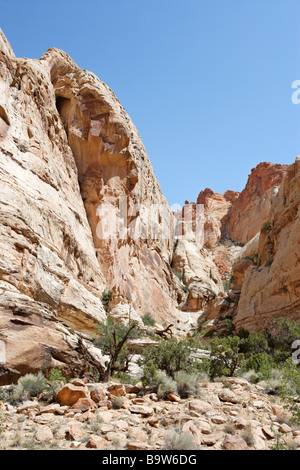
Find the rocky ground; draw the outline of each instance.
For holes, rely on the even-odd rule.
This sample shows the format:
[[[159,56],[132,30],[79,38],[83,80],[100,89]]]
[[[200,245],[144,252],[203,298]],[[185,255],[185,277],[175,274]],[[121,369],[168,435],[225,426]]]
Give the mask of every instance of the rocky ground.
[[[155,393],[147,392],[139,385],[123,385],[112,382],[106,384],[87,383],[83,380],[76,379],[63,386],[56,394],[56,400],[49,404],[42,397],[13,406],[6,402],[0,403],[0,450],[18,449],[85,450],[93,449],[106,450],[186,450],[190,449],[209,450],[272,450],[282,446],[290,450],[300,449],[300,430],[290,422],[289,417],[278,397],[266,394],[261,387],[240,378],[228,378],[222,382],[209,382],[199,384],[197,395],[182,399],[176,394],[170,394],[163,400],[158,398]]]

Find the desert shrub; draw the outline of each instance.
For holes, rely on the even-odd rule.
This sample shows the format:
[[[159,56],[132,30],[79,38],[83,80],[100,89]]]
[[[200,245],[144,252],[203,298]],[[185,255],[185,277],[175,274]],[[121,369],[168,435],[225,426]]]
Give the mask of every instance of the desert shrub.
[[[262,230],[269,230],[271,226],[271,221],[269,220],[265,222],[262,226]]]
[[[0,412],[0,437],[1,435],[4,431],[5,429],[5,424],[4,426],[5,420],[5,419],[2,413],[1,414],[1,409]]]
[[[57,367],[59,368],[54,368],[50,369],[49,376],[48,380],[49,380],[50,383],[57,383],[61,384],[61,383],[65,384],[67,381],[67,379],[63,376],[62,372],[61,367]]]
[[[235,427],[231,424],[228,424],[228,423],[224,426],[223,431],[227,434],[235,435],[236,433]]]
[[[240,344],[240,352],[244,353],[248,357],[256,354],[270,352],[270,349],[267,338],[261,333],[253,333],[249,334],[245,337],[241,337],[241,329],[238,335],[241,339]]]
[[[240,342],[240,338],[236,336],[231,337],[217,338],[212,339],[210,344],[211,346],[211,365],[210,372],[213,379],[217,376],[233,376],[235,372],[242,363],[244,356],[239,350]]]
[[[254,354],[245,359],[242,366],[242,371],[254,370],[257,374],[259,380],[266,380],[271,378],[271,372],[276,366],[274,359],[268,353],[263,352]]]
[[[32,374],[27,374],[20,378],[19,379],[16,386],[13,387],[12,392],[11,399],[14,401],[18,401],[38,396],[42,391],[46,390],[48,386],[47,381],[42,372],[38,372],[36,375]]]
[[[275,394],[279,393],[280,390],[282,385],[282,372],[277,368],[273,368],[268,374],[267,378],[266,378],[261,382],[259,382],[260,386],[264,387],[266,392],[270,394]]]
[[[156,374],[157,388],[157,394],[159,398],[164,398],[167,394],[172,393],[176,393],[177,391],[177,385],[175,381],[163,371],[158,370]]]
[[[253,447],[255,444],[255,439],[254,435],[251,430],[244,430],[241,434],[241,438],[246,442],[249,447]]]
[[[10,395],[10,391],[11,387],[5,388],[7,387],[0,387],[0,402],[3,401],[3,402],[8,401]]]
[[[141,333],[136,323],[134,322],[129,322],[126,324],[116,321],[110,317],[106,317],[106,321],[99,323],[98,332],[97,332],[99,336],[93,340],[95,346],[101,349],[102,353],[109,356],[109,360],[107,362],[105,370],[99,372],[101,376],[101,380],[105,380],[108,381],[114,373],[127,372],[131,355],[126,344],[129,339],[140,337]]]
[[[142,320],[144,324],[144,325],[149,326],[154,326],[156,322],[154,318],[152,316],[150,312],[147,312],[142,318]]]
[[[276,433],[275,436],[275,440],[271,445],[269,448],[271,450],[287,450],[287,448],[283,441],[283,439],[284,435],[281,433]]]
[[[107,306],[113,294],[115,293],[114,290],[105,290],[102,294],[101,300],[104,307],[108,307]]]
[[[153,392],[157,392],[159,397],[164,397],[168,393],[177,392],[177,384],[165,371],[158,369],[158,365],[151,360],[146,363],[144,370],[144,374],[142,378],[142,383],[144,387],[149,387]]]
[[[123,384],[128,384],[135,385],[139,380],[135,378],[132,377],[129,373],[120,371],[122,372],[116,372],[114,375],[115,378]]]
[[[299,400],[300,392],[300,371],[297,367],[297,365],[292,362],[291,358],[289,358],[282,367],[281,386],[279,394],[284,403],[286,408],[291,412],[292,416],[291,421],[300,426],[300,404]]]
[[[179,279],[181,282],[183,279],[183,273],[176,271],[173,267],[172,269],[172,273],[173,271],[174,275],[176,275]]]
[[[249,382],[253,383],[257,383],[259,381],[259,377],[256,371],[252,369],[251,369],[244,371],[240,371],[238,375],[243,378],[244,378]]]
[[[208,384],[210,381],[210,375],[208,373],[204,372],[200,372],[197,374],[198,378],[198,383],[203,384],[201,385]]]
[[[226,336],[231,336],[234,334],[235,330],[235,326],[233,323],[231,318],[225,318],[222,322],[221,328],[219,334],[219,336],[223,337]]]
[[[226,388],[231,389],[235,386],[230,382],[226,381],[226,378],[225,381],[223,383],[223,387]]]
[[[292,347],[293,341],[299,340],[300,336],[300,323],[290,320],[286,318],[280,318],[277,322],[275,331],[272,335],[269,331],[265,331],[264,334],[267,339],[269,347],[274,358],[277,364],[284,364],[287,359],[291,356]]]
[[[122,409],[124,404],[124,400],[123,397],[119,396],[115,396],[112,400],[112,407],[115,409]]]
[[[245,259],[247,259],[253,262],[254,265],[258,265],[259,263],[259,258],[258,253],[254,253],[252,254],[251,254],[245,257]]]
[[[182,371],[178,371],[175,375],[175,379],[177,386],[177,390],[181,398],[186,398],[197,393],[198,374],[192,373],[187,373],[186,371],[180,370]]]
[[[199,377],[201,376],[205,377],[206,376],[210,377],[211,373],[211,359],[206,357],[203,357],[194,363],[193,367],[191,370],[196,373],[197,373]]]
[[[165,340],[160,341],[159,344],[147,349],[143,353],[139,362],[140,365],[149,370],[149,368],[158,367],[156,368],[162,370],[174,380],[175,373],[181,370],[190,371],[190,372],[196,367],[193,355],[197,350],[197,346],[195,342],[192,338],[189,338],[184,340],[179,341],[175,339]]]
[[[226,279],[228,280],[223,281],[223,287],[225,292],[229,292],[232,288],[233,287],[231,279]]]
[[[156,389],[157,382],[156,381],[156,374],[158,370],[158,366],[152,360],[148,360],[150,361],[147,361],[143,368],[143,376],[141,380],[144,387],[149,386],[152,390]]]
[[[166,432],[165,439],[166,449],[169,450],[178,450],[180,451],[193,450],[197,449],[197,447],[193,441],[191,434],[187,433],[184,433],[179,430],[174,429],[170,429],[170,430]]]

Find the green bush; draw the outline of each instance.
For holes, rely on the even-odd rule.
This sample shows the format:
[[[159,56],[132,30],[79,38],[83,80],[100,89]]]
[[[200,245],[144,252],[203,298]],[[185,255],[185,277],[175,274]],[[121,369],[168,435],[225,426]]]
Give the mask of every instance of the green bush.
[[[244,360],[242,367],[242,371],[247,371],[252,370],[256,372],[259,380],[265,380],[271,378],[271,372],[276,366],[274,359],[268,353],[264,352],[258,352],[260,353],[250,355],[247,359]]]
[[[177,385],[175,381],[163,371],[159,370],[158,370],[156,374],[155,378],[157,385],[157,394],[159,398],[164,398],[167,394],[172,393],[176,393],[177,391]]]
[[[174,274],[175,275],[179,278],[180,281],[183,281],[183,273],[177,271],[173,268],[172,267],[172,271]]]
[[[280,318],[277,322],[275,331],[272,335],[269,331],[265,331],[264,334],[268,342],[269,347],[274,358],[278,364],[284,364],[286,360],[290,358],[292,349],[292,345],[294,341],[300,339],[300,324],[292,320],[285,318]]]
[[[65,384],[67,381],[65,377],[63,376],[62,371],[60,367],[56,368],[52,368],[49,373],[49,379],[48,379],[50,383],[54,383],[61,384],[61,383]]]
[[[237,336],[228,337],[220,338],[216,338],[212,339],[210,343],[211,347],[211,370],[210,370],[212,378],[219,376],[233,376],[236,371],[241,365],[244,359],[244,355],[240,351],[240,338]]]
[[[254,265],[258,265],[259,263],[259,258],[258,253],[254,253],[254,254],[249,255],[244,258],[251,261]]]
[[[154,326],[156,322],[154,318],[152,316],[150,312],[147,312],[142,318],[142,320],[144,324],[144,325],[149,326]]]
[[[279,393],[282,386],[282,372],[277,368],[273,368],[268,374],[266,378],[262,381],[259,382],[259,385],[264,387],[265,391],[266,391],[270,394],[277,394]]]
[[[223,287],[225,292],[230,292],[228,291],[232,290],[233,287],[231,279],[226,279],[228,280],[223,281]]]
[[[163,340],[159,342],[159,344],[149,348],[144,351],[139,362],[139,365],[144,366],[144,370],[147,374],[148,369],[155,367],[163,371],[172,378],[174,379],[175,373],[181,370],[183,370],[191,372],[195,367],[195,360],[192,355],[197,349],[197,343],[191,338],[178,341],[175,339]]]
[[[12,401],[19,401],[30,398],[37,397],[41,392],[46,390],[48,386],[47,381],[42,372],[40,372],[36,375],[32,374],[27,374],[20,378],[19,379],[16,385],[12,388],[12,392],[11,397]]]
[[[300,404],[299,400],[300,392],[300,371],[297,367],[297,365],[292,362],[291,358],[289,358],[282,367],[281,371],[282,373],[281,382],[281,386],[279,394],[284,403],[286,408],[291,412],[292,416],[291,421],[300,426]]]
[[[231,336],[234,334],[235,330],[235,326],[233,323],[231,318],[225,318],[222,322],[221,328],[219,334],[219,336],[223,336],[221,337],[227,336]]]
[[[271,227],[271,221],[269,220],[265,222],[262,226],[262,230],[269,230]]]
[[[248,357],[256,354],[263,353],[269,353],[270,349],[267,338],[261,333],[253,333],[249,334],[245,337],[241,337],[242,332],[240,331],[238,336],[241,338],[240,345],[240,352],[244,353]]]
[[[101,300],[103,305],[104,305],[106,308],[112,296],[115,292],[114,290],[105,290],[102,294]]]
[[[100,349],[104,355],[108,355],[109,359],[104,369],[99,370],[100,380],[109,381],[111,377],[114,373],[127,372],[131,355],[126,344],[129,339],[133,338],[137,338],[141,336],[141,333],[136,323],[137,322],[129,322],[126,324],[116,321],[110,317],[106,317],[106,321],[99,323],[98,332],[99,337],[93,340],[94,345]]]

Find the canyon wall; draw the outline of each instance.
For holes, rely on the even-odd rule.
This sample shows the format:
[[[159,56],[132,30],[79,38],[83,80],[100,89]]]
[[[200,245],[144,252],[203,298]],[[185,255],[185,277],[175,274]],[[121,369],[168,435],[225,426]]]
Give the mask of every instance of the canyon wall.
[[[196,204],[188,202],[180,215],[172,213],[163,195],[137,130],[111,89],[91,72],[80,69],[65,52],[51,47],[40,59],[16,58],[6,38],[0,29],[0,362],[0,385],[16,381],[23,374],[60,366],[69,376],[82,373],[87,365],[81,356],[82,343],[97,360],[104,360],[91,342],[99,323],[109,314],[120,320],[135,318],[141,325],[141,317],[149,311],[158,323],[172,324],[177,335],[185,335],[200,317],[213,321],[220,316],[232,315],[237,326],[259,331],[281,316],[299,320],[300,275],[298,262],[300,217],[299,213],[300,175],[299,159],[291,166],[263,162],[253,169],[242,192],[227,191],[224,195],[206,189],[198,194],[197,205],[202,207],[200,233],[196,229]],[[107,312],[102,303],[102,294],[109,290],[114,291]],[[189,209],[192,223],[182,218]]]
[[[272,199],[268,225],[261,230],[260,235],[257,263],[248,269],[243,283],[235,321],[237,327],[243,327],[255,332],[266,328],[272,328],[272,324],[282,317],[286,317],[292,320],[300,321],[300,267],[299,258],[300,236],[300,157],[297,157],[295,163],[289,166],[277,193]]]
[[[149,160],[136,129],[111,90],[92,73],[82,70],[62,51],[51,49],[39,60],[16,58],[2,31],[0,37],[0,205],[1,209],[0,230],[0,338],[2,355],[0,359],[0,384],[16,381],[21,374],[60,365],[68,371],[83,367],[78,352],[78,339],[88,340],[94,336],[99,322],[107,318],[101,299],[104,290],[113,289],[122,298],[131,301],[130,311],[142,315],[149,311],[156,319],[170,321],[177,317],[177,297],[173,273],[170,266],[173,247],[173,216],[162,194]],[[114,233],[107,239],[106,225],[115,215],[117,222],[123,221],[121,238]],[[151,219],[151,234],[140,233],[149,228],[148,209],[155,204],[159,210]],[[166,234],[161,219],[168,220]]]

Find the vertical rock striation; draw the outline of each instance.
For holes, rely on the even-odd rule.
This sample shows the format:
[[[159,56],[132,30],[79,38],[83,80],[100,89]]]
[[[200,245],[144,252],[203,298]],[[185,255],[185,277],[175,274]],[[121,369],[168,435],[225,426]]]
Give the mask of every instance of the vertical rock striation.
[[[300,268],[299,257],[300,235],[300,157],[297,157],[296,162],[288,167],[277,194],[272,200],[269,218],[270,223],[261,230],[260,235],[258,257],[258,265],[251,268],[247,271],[242,287],[241,295],[235,320],[237,327],[243,327],[253,331],[261,330],[266,327],[271,328],[273,322],[282,317],[287,317],[292,320],[300,321]]]
[[[2,31],[0,37],[0,235],[0,340],[6,354],[0,365],[0,383],[15,381],[22,374],[59,365],[69,370],[82,367],[82,361],[77,352],[79,334],[91,339],[99,322],[106,317],[101,300],[104,289],[114,289],[121,297],[128,296],[132,301],[132,307],[141,315],[149,311],[158,320],[173,319],[177,312],[176,293],[173,286],[173,274],[170,267],[173,245],[173,216],[161,191],[150,162],[137,131],[112,91],[92,73],[82,70],[62,51],[51,49],[39,60],[16,58]],[[107,238],[106,225],[113,217],[122,222],[121,232]],[[149,216],[154,206],[158,210]]]

